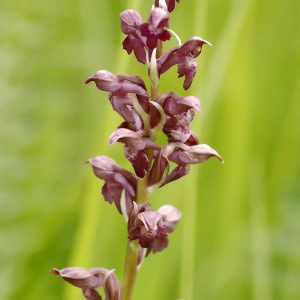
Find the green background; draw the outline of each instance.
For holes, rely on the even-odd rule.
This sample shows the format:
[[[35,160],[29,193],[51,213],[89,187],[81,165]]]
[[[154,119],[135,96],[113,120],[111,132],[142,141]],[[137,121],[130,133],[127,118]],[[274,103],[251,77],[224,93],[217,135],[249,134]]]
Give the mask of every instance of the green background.
[[[213,43],[213,47],[206,47],[198,60],[199,69],[191,90],[186,93],[197,95],[201,101],[202,113],[196,117],[193,126],[201,140],[219,151],[226,162],[222,166],[215,158],[193,168],[190,175],[155,192],[152,198],[153,207],[157,208],[164,203],[173,204],[182,210],[183,218],[175,232],[171,235],[169,247],[163,252],[149,257],[140,270],[133,300],[173,299],[198,300],[300,300],[300,121],[300,0],[182,0],[171,17],[171,28],[177,32],[183,41],[192,36],[199,35]],[[66,300],[82,299],[81,292],[48,272],[53,267],[62,268],[68,266],[115,268],[118,276],[122,276],[126,239],[126,229],[122,217],[100,195],[101,182],[94,177],[90,168],[83,161],[98,154],[110,155],[121,164],[130,167],[123,157],[121,145],[108,146],[107,138],[122,120],[111,109],[105,93],[83,83],[86,78],[99,69],[140,75],[148,82],[146,68],[136,62],[133,56],[128,57],[121,47],[122,35],[119,27],[119,13],[126,8],[137,8],[146,20],[152,2],[148,0],[138,1],[97,0],[5,1],[0,2],[0,176],[0,299],[9,300],[61,299]],[[177,79],[175,67],[161,79],[160,92],[175,90],[182,95],[182,79]],[[168,47],[175,45],[175,40],[168,43]]]

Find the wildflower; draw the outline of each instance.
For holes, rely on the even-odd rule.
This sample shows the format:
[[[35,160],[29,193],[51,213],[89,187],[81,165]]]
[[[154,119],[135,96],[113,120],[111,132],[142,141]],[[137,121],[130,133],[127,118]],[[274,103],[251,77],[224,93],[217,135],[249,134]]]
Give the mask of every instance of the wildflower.
[[[209,146],[205,144],[188,145],[183,143],[169,143],[160,150],[160,152],[156,156],[153,166],[150,171],[149,180],[151,184],[159,183],[161,187],[162,186],[173,181],[178,179],[188,174],[189,170],[189,165],[194,164],[201,163],[207,160],[213,156],[217,157],[222,162],[222,157],[213,149]],[[169,171],[169,160],[177,164],[177,166],[170,173]],[[191,138],[194,139],[194,136]]]
[[[156,150],[160,149],[149,137],[145,136],[145,132],[143,131],[136,132],[128,129],[120,128],[113,132],[109,139],[111,145],[116,142],[121,142],[125,144],[124,152],[126,157],[132,164],[135,170],[136,174],[140,177],[144,177],[149,170],[150,166],[149,159],[146,151],[149,149]]]
[[[129,93],[133,93],[148,99],[148,94],[144,82],[141,78],[137,76],[133,76],[125,74],[117,75],[111,73],[111,72],[104,70],[99,70],[93,75],[84,82],[89,83],[93,80],[98,88],[98,89],[112,93],[112,95],[117,96],[123,96]]]
[[[140,26],[143,22],[140,15],[136,10],[128,9],[120,14],[122,32],[127,36],[123,42],[123,47],[127,52],[129,54],[134,53],[138,61],[144,64],[146,63],[146,53],[145,46],[146,40],[142,37],[141,33]]]
[[[139,115],[134,108],[131,100],[129,94],[135,94],[138,104],[142,107],[143,111],[148,112],[150,109],[149,98],[144,81],[140,77],[123,74],[119,75],[115,75],[105,70],[100,70],[86,80],[86,84],[87,83],[94,81],[99,90],[109,92],[109,99],[114,110],[116,111],[124,118],[125,122],[122,126],[123,127],[135,130],[139,130],[143,128],[144,124]]]
[[[103,268],[97,268],[87,269],[75,267],[69,267],[61,270],[57,269],[52,269],[51,273],[59,276],[71,284],[77,287],[82,289],[83,294],[87,300],[100,300],[102,299],[96,289],[99,288],[104,288],[107,300],[121,300],[121,293],[119,284],[117,278],[112,270],[108,270]]]
[[[146,248],[148,253],[152,251],[155,253],[163,250],[168,244],[168,239],[167,230],[164,226],[162,216],[158,213],[151,210],[150,206],[142,206],[138,209],[136,205],[128,222],[128,234],[129,240],[138,240],[141,247]]]
[[[149,50],[149,55],[151,55],[153,49],[157,48],[158,42],[159,40],[164,41],[168,40],[171,38],[171,34],[166,30],[164,28],[169,26],[169,14],[164,9],[160,8],[153,8],[149,17],[148,22],[142,24],[140,27],[141,32],[142,36],[146,37],[146,44]]]
[[[158,60],[158,71],[160,75],[167,71],[170,68],[175,65],[178,65],[178,77],[185,77],[183,86],[186,91],[191,85],[194,77],[196,73],[197,63],[195,58],[200,55],[203,45],[206,44],[211,45],[209,42],[198,37],[193,37],[183,44],[183,45],[172,48],[168,51],[163,54]]]
[[[95,175],[99,178],[104,180],[106,182],[102,188],[102,193],[106,201],[110,203],[114,202],[116,206],[120,213],[122,213],[121,204],[121,196],[124,189],[125,193],[125,198],[127,214],[132,211],[133,205],[132,201],[135,201],[136,195],[137,184],[137,180],[135,176],[131,173],[120,166],[116,164],[114,160],[106,156],[97,156],[87,161],[92,167]]]

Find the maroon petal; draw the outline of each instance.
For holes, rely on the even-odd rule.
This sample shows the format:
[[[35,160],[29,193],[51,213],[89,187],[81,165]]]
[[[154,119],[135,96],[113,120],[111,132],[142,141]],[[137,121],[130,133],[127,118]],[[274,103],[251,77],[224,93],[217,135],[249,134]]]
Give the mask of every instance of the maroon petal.
[[[168,172],[169,166],[169,162],[168,157],[173,150],[172,151],[173,148],[168,145],[165,145],[160,151],[155,158],[153,165],[149,174],[148,181],[149,186],[151,186],[161,181],[166,171]]]
[[[167,93],[161,94],[156,100],[163,108],[166,113],[170,115],[177,115],[186,112],[190,109],[192,108],[198,111],[201,111],[199,99],[197,97],[193,96],[179,96],[177,93],[173,92],[169,92]]]
[[[157,62],[158,70],[159,74],[163,74],[165,72],[174,65],[178,65],[178,69],[179,77],[185,76],[184,87],[186,90],[190,87],[193,79],[195,75],[197,65],[194,59],[201,53],[202,47],[205,43],[210,45],[210,43],[198,37],[193,37],[181,46],[176,47],[171,49],[165,53],[159,58]]]
[[[191,134],[187,141],[184,143],[189,146],[193,146],[199,144],[199,140],[195,133],[191,131]]]
[[[123,42],[123,47],[129,55],[133,51],[138,61],[144,64],[146,63],[146,53],[145,49],[146,41],[141,35],[140,27],[142,23],[142,19],[138,12],[132,9],[128,9],[121,13],[120,16],[121,22],[121,26],[123,33],[127,35]]]
[[[181,114],[169,117],[166,122],[163,128],[164,133],[168,136],[169,142],[183,142],[183,143],[187,141],[191,134],[189,127],[190,122],[193,120],[194,116],[194,111],[191,109]]]
[[[144,132],[140,131],[138,132],[134,131],[124,128],[119,128],[113,132],[109,138],[109,144],[113,144],[117,142],[121,142],[127,145],[131,145],[133,147],[137,150],[141,150],[145,148],[145,141],[142,137]]]
[[[107,296],[106,300],[121,300],[120,286],[116,277],[113,271],[102,268],[97,268],[87,269],[75,267],[71,267],[60,270],[54,269],[50,272],[61,277],[68,282],[77,287],[82,289],[84,297],[88,300],[101,300],[101,297],[96,290],[98,288],[104,288]]]
[[[143,178],[149,170],[150,166],[149,160],[147,155],[144,151],[140,151],[135,148],[136,147],[130,146],[126,146],[124,149],[124,153],[126,158],[130,161],[138,177]]]
[[[159,186],[161,187],[171,182],[179,179],[184,176],[188,174],[190,169],[189,165],[179,165],[171,171],[164,179],[161,185]]]
[[[192,146],[188,146],[184,144],[178,143],[176,145],[177,147],[170,156],[169,159],[179,165],[192,164],[202,163],[203,162],[207,160],[211,157],[213,156],[217,157],[220,161],[223,161],[221,156],[213,149],[209,146],[205,144],[201,144]]]
[[[115,75],[105,70],[98,71],[88,79],[87,78],[86,83],[94,81],[97,87],[101,90],[109,92],[116,96],[123,96],[129,93],[136,94],[148,98],[148,93],[147,93],[145,85],[143,81],[140,77],[136,76],[126,75],[128,74]]]
[[[171,38],[171,34],[166,30],[164,28],[169,26],[169,16],[168,12],[161,8],[154,8],[151,12],[150,16],[147,23],[145,23],[140,26],[141,33],[146,39],[146,44],[150,51],[149,50],[149,54],[151,57],[152,50],[157,47],[158,40],[160,40],[165,41],[170,39]]]
[[[123,190],[125,191],[126,202],[126,206],[127,212],[131,211],[135,200],[137,185],[137,179],[133,174],[121,167],[116,164],[115,161],[106,156],[98,156],[93,158],[88,161],[91,165],[95,174],[98,178],[106,180],[102,189],[102,193],[106,201],[110,203],[114,202],[120,213],[122,213],[121,207],[120,203]]]
[[[86,289],[84,290],[83,288],[83,294],[87,300],[102,300],[102,298],[96,290],[92,289]]]
[[[131,9],[127,9],[120,14],[121,24],[121,28],[123,33],[127,35],[129,35],[136,32],[136,31],[139,27],[140,24],[142,24],[142,19],[139,13],[135,10]]]
[[[185,91],[186,90],[189,89],[195,76],[197,69],[197,63],[195,59],[191,57],[186,57],[183,61],[178,64],[178,76],[179,78],[185,76],[183,87]]]
[[[163,222],[162,217],[159,213],[151,211],[146,211],[138,214],[135,221],[133,226],[129,232],[129,240],[139,240],[140,247],[151,249],[154,253],[162,250],[166,247],[168,242],[167,237],[167,232],[165,228]]]
[[[101,268],[86,269],[77,267],[70,267],[60,270],[54,269],[50,272],[61,277],[65,280],[73,285],[82,289],[95,289],[100,287],[104,287],[107,277],[111,271]]]
[[[118,91],[121,87],[121,83],[119,80],[117,75],[115,75],[108,71],[104,70],[99,70],[101,71],[98,71],[93,75],[85,81],[86,84],[92,82],[90,81],[94,81],[97,87],[101,90],[109,92],[113,92]]]
[[[162,217],[164,225],[164,226],[167,230],[168,234],[169,233],[175,230],[177,224],[181,218],[182,217],[182,213],[175,207],[171,205],[165,205],[161,207],[160,207],[158,211],[158,212]]]
[[[154,31],[158,29],[162,29],[164,27],[168,27],[169,25],[169,15],[164,9],[160,8],[155,8],[151,10],[151,13],[148,21],[151,29]]]
[[[140,117],[134,109],[132,105],[132,103],[130,99],[127,95],[122,97],[118,96],[113,96],[112,93],[109,97],[112,106],[114,110],[120,114],[124,119],[128,127],[130,127],[137,131],[143,129],[143,123]]]

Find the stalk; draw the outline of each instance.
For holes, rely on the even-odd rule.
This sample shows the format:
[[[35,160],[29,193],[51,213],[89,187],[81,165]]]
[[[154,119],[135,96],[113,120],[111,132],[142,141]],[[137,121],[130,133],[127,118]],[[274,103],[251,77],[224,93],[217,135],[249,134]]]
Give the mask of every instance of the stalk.
[[[137,273],[137,269],[138,255],[139,247],[137,242],[128,240],[127,247],[124,272],[123,287],[122,296],[122,300],[130,300],[131,298],[136,279]],[[143,203],[148,202],[147,181],[147,175],[143,178],[139,178],[138,183],[137,196],[136,203]]]
[[[130,300],[131,298],[136,279],[137,275],[137,267],[139,246],[134,242],[128,240],[126,254],[123,282],[122,300]],[[148,179],[148,174],[143,178],[138,179],[137,196],[136,203],[145,203],[149,202],[148,195],[147,187]],[[155,101],[155,100],[158,95],[158,86],[154,87],[151,84],[151,93],[150,97],[151,101]],[[161,41],[160,43],[159,41],[157,51],[157,58],[161,55],[163,50]],[[153,155],[153,150],[148,150],[148,157],[150,165],[151,166]]]
[[[132,295],[133,290],[136,279],[137,271],[137,270],[138,248],[130,241],[128,241],[127,245],[127,249],[125,265],[124,273],[123,286],[122,296],[122,300],[130,300]]]

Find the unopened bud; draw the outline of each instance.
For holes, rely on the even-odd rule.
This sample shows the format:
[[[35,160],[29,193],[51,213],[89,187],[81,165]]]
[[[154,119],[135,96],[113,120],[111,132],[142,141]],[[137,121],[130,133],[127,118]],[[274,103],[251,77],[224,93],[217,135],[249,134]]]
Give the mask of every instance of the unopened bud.
[[[157,88],[159,83],[159,79],[157,66],[156,51],[157,49],[155,48],[152,52],[149,69],[149,72],[151,83],[152,88]]]

